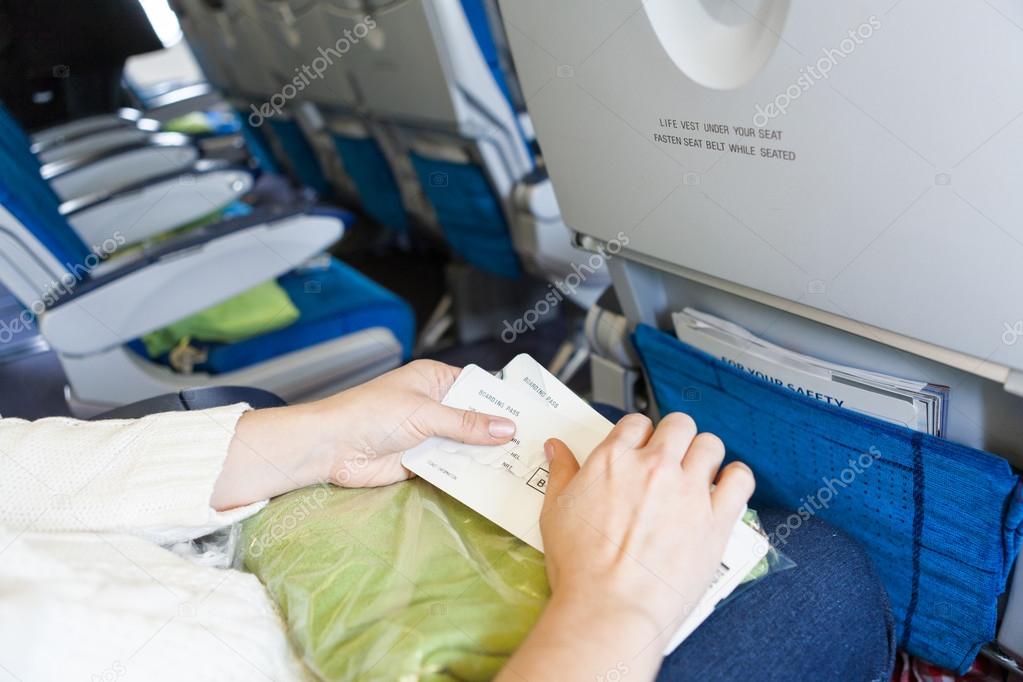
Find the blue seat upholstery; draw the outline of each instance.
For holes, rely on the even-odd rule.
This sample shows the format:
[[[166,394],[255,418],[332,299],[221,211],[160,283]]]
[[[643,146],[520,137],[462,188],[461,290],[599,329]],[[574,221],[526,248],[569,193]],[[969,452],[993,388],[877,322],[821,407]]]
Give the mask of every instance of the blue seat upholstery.
[[[300,319],[288,327],[234,344],[214,344],[209,349],[208,362],[198,369],[212,373],[222,373],[246,367],[361,330],[377,327],[390,329],[401,344],[406,360],[411,354],[415,331],[414,317],[408,303],[346,265],[332,259],[327,267],[296,270],[277,279],[300,312]],[[59,212],[59,202],[35,166],[26,168],[27,162],[19,163],[4,145],[0,145],[0,203],[79,281],[88,280],[90,268],[99,261]],[[136,340],[128,346],[146,356],[141,343]]]
[[[511,237],[504,207],[509,198],[498,195],[486,169],[474,162],[460,163],[411,152],[411,160],[421,186],[453,251],[479,269],[508,278],[521,277],[523,270]],[[518,107],[512,97],[484,0],[461,0],[460,4],[489,73],[508,106],[514,120],[514,132],[522,139],[523,147],[529,147],[516,116]],[[462,132],[468,143],[476,144],[475,137]]]
[[[195,370],[214,374],[220,374],[241,369],[356,332],[377,327],[389,329],[401,344],[405,361],[411,356],[415,333],[415,320],[411,309],[405,301],[352,268],[332,258],[328,267],[297,270],[278,278],[278,282],[287,293],[300,313],[299,319],[287,327],[238,342],[227,344],[215,343],[204,345],[207,351],[207,361],[196,366]],[[140,341],[133,341],[130,348],[145,357],[145,351]],[[170,365],[166,355],[159,362]]]
[[[60,202],[48,184],[38,173],[38,166],[25,159],[20,160],[4,145],[0,152],[0,203],[33,234],[36,239],[70,272],[80,279],[87,278],[89,269],[87,262],[92,253],[88,247],[70,226],[59,210]]]
[[[451,247],[468,262],[485,271],[509,278],[520,277],[522,270],[518,256],[514,248],[503,209],[483,170],[475,164],[464,164],[429,158],[412,152],[411,159],[419,180]]]
[[[317,159],[315,152],[296,121],[277,117],[266,119],[285,153],[298,180],[304,185],[313,189],[322,195],[328,191],[328,183]]]
[[[253,126],[245,112],[238,110],[236,111],[240,124],[240,131],[249,152],[261,170],[271,174],[279,174],[280,170],[270,151],[269,143],[260,127]]]
[[[381,224],[401,232],[406,232],[409,228],[409,224],[398,185],[393,172],[377,141],[372,137],[360,138],[351,137],[333,133],[334,145],[345,166],[345,170],[353,182],[359,195],[361,204],[365,213]]]
[[[30,139],[6,107],[0,101],[0,144],[6,152],[14,156],[16,162],[27,168],[39,168],[40,164],[35,154],[31,151],[32,143]]]
[[[513,110],[517,108],[512,96],[500,58],[487,11],[483,0],[461,0],[462,7],[476,41],[497,85],[508,101]]]

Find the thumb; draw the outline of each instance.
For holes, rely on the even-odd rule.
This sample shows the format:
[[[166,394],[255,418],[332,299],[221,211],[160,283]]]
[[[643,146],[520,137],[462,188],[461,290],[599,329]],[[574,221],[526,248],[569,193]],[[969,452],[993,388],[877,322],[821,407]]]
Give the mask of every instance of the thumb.
[[[549,477],[543,505],[543,512],[547,512],[557,501],[580,468],[579,464],[571,450],[560,440],[551,438],[545,444],[545,452],[549,461]]]
[[[516,430],[514,422],[505,418],[488,415],[482,413],[445,406],[439,403],[430,403],[424,410],[420,422],[423,426],[422,431],[428,435],[442,437],[473,445],[491,445],[507,443],[514,435]]]

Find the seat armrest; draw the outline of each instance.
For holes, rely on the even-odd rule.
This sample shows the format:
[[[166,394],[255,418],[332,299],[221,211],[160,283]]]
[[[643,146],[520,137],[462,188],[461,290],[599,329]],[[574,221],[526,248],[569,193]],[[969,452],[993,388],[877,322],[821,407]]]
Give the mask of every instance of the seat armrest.
[[[65,202],[60,209],[72,227],[86,244],[94,245],[114,243],[123,244],[136,244],[205,218],[223,209],[249,192],[255,183],[250,170],[218,161],[199,161],[188,171],[167,173],[160,177],[120,187],[115,190],[96,193]]]
[[[279,397],[271,392],[256,388],[225,386],[213,386],[186,390],[154,397],[120,407],[94,417],[91,421],[118,419],[136,419],[159,413],[202,410],[245,402],[254,409],[281,407],[287,404]]]
[[[190,145],[178,146],[154,146],[146,145],[116,154],[48,180],[52,189],[62,201],[66,201],[108,192],[112,190],[173,174],[186,174],[199,162],[201,152],[198,147]]]
[[[580,280],[568,296],[583,309],[589,308],[600,294],[611,284],[604,257],[581,250],[576,246],[574,232],[564,223],[551,181],[544,170],[536,169],[518,182],[513,190],[511,232],[513,241],[526,269],[541,279],[558,281],[571,277]]]
[[[194,147],[194,143],[188,136],[177,133],[164,132],[149,134],[145,139],[116,145],[112,147],[43,164],[40,171],[43,178],[48,181],[57,179],[72,172],[80,170],[96,163],[111,159],[127,152],[143,148],[173,148]]]
[[[145,249],[123,265],[73,287],[39,317],[40,329],[50,345],[60,353],[71,356],[86,356],[122,345],[144,334],[166,326],[288,272],[327,249],[341,237],[345,224],[335,216],[291,210],[276,210],[269,213],[259,213],[194,231],[152,249]]]
[[[155,121],[144,118],[142,112],[136,109],[123,108],[114,113],[97,115],[86,117],[50,127],[36,132],[31,135],[32,153],[39,153],[86,136],[112,129],[124,127],[140,127],[146,130],[157,130],[159,124]]]
[[[208,83],[193,83],[172,89],[146,100],[147,116],[160,121],[166,121],[195,112],[212,108],[222,101],[220,94]]]
[[[61,214],[70,219],[101,204],[114,200],[123,195],[144,190],[145,188],[171,180],[177,180],[187,185],[187,180],[180,180],[185,175],[198,176],[231,169],[246,175],[251,178],[251,172],[243,167],[234,165],[222,160],[203,159],[196,162],[184,172],[175,171],[139,181],[130,181],[96,192],[64,201],[60,207]]]
[[[519,180],[512,192],[514,207],[516,211],[525,212],[541,221],[549,221],[560,220],[560,209],[553,188],[553,184],[545,170],[541,168],[536,168]]]

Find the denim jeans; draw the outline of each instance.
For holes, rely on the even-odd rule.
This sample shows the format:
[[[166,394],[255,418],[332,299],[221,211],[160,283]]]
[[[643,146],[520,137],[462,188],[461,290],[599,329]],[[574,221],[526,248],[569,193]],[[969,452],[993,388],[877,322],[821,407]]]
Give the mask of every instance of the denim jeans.
[[[722,605],[664,661],[657,679],[661,682],[735,680],[758,682],[828,681],[855,682],[888,679],[895,660],[894,626],[886,594],[867,555],[858,544],[823,522],[812,518],[792,533],[781,550],[797,567],[771,575],[749,586]],[[769,531],[785,521],[788,514],[775,511],[760,511],[763,527]]]

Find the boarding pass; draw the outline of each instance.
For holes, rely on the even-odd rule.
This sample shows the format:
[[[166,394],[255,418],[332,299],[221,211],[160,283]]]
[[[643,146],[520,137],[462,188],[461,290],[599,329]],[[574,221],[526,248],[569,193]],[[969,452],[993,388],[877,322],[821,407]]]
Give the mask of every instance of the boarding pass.
[[[435,437],[406,452],[401,461],[405,467],[538,550],[544,551],[539,523],[549,472],[542,445],[550,438],[560,438],[582,462],[614,426],[528,355],[519,355],[503,369],[499,378],[474,365],[465,367],[443,400],[444,405],[512,419],[517,425],[516,437],[507,444],[496,446],[474,446]],[[763,558],[769,549],[765,537],[741,521],[736,524],[713,583],[694,610],[680,620],[679,627],[665,654],[672,652],[712,611],[715,605],[730,594]]]

